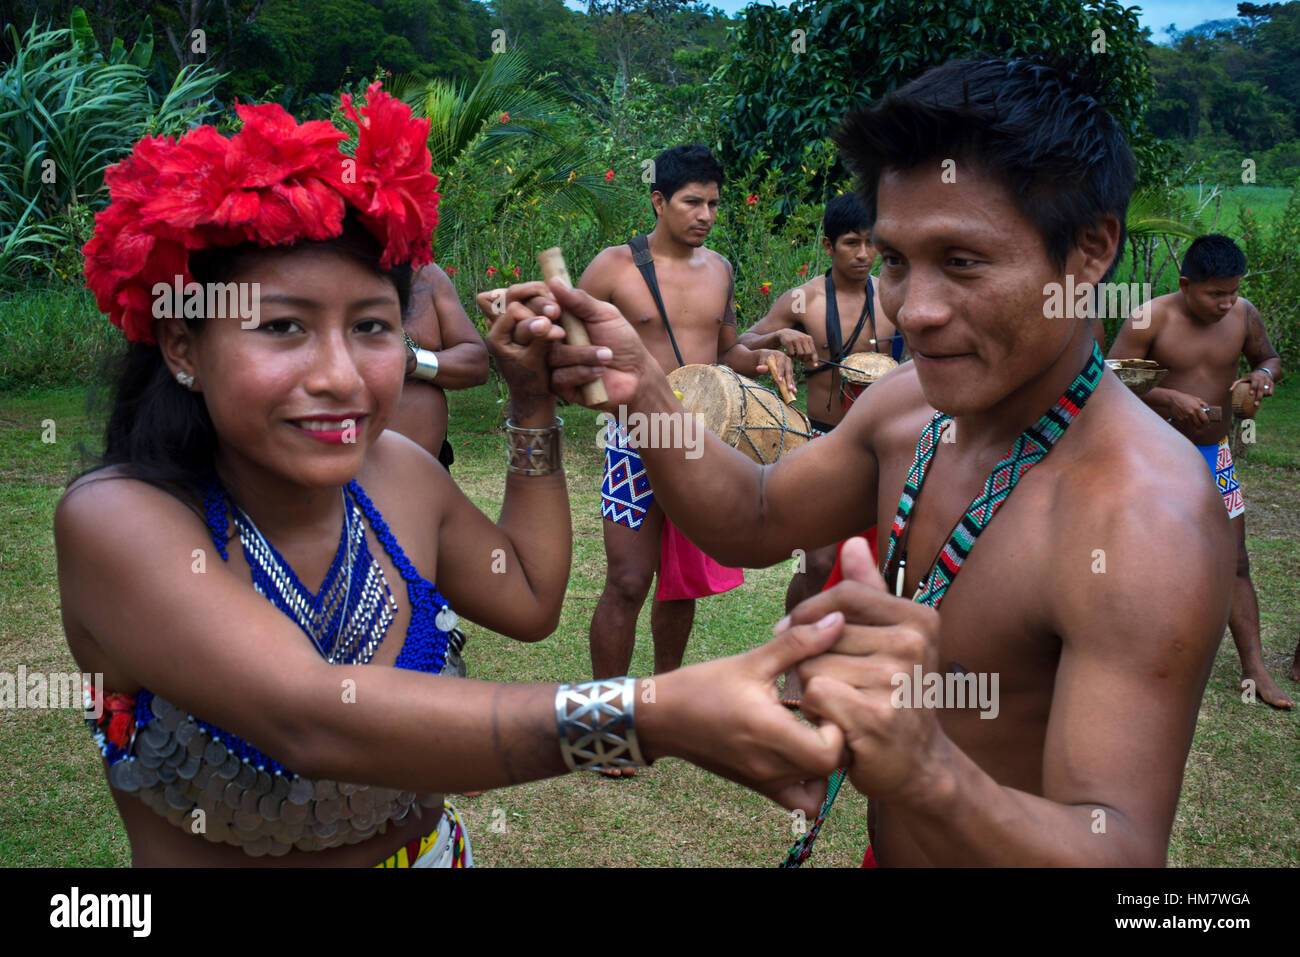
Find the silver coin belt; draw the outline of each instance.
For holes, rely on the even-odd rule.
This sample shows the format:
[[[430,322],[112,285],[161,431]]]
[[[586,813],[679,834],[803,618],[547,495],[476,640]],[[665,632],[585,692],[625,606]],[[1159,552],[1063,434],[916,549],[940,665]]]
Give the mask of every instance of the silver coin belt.
[[[195,718],[155,695],[149,705],[156,718],[135,732],[126,757],[111,765],[108,776],[113,787],[138,796],[145,804],[187,833],[199,834],[211,842],[240,846],[248,856],[281,856],[293,849],[312,851],[358,843],[385,831],[389,823],[401,823],[412,812],[421,817],[421,808],[442,807],[442,795],[432,795],[272,773],[243,760],[201,729]]]

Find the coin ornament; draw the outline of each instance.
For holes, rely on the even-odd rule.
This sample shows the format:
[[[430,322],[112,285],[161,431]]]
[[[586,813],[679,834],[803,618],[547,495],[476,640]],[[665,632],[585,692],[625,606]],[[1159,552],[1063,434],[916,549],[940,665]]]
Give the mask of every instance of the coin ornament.
[[[441,796],[303,777],[254,752],[248,756],[232,750],[243,742],[219,740],[205,724],[162,699],[142,691],[145,704],[136,715],[145,718],[124,737],[119,727],[114,733],[127,747],[116,746],[117,757],[109,763],[110,786],[135,795],[150,808],[189,834],[193,809],[202,809],[209,823],[202,836],[208,841],[241,847],[248,856],[282,856],[292,850],[319,850],[364,841],[425,808],[441,807]],[[456,614],[446,607],[440,613],[439,625],[456,626]],[[107,733],[92,726],[93,730],[108,743]]]

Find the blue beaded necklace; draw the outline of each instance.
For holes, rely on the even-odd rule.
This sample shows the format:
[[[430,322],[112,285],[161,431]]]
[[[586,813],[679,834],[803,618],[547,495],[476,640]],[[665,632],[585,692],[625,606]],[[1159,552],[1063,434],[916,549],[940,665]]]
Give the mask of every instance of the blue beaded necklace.
[[[344,522],[338,550],[317,594],[313,595],[246,513],[230,500],[215,477],[204,488],[204,503],[210,529],[225,528],[225,512],[229,509],[249,567],[254,588],[299,625],[325,659],[332,664],[364,664],[369,662],[394,618],[397,605],[381,568],[368,549],[363,516],[352,483],[341,490],[344,508]],[[220,557],[228,559],[224,547]]]

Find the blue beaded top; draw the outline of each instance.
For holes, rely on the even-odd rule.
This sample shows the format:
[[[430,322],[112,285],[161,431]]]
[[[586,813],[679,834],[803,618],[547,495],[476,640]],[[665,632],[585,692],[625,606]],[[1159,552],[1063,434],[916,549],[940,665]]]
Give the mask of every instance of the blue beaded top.
[[[411,610],[410,621],[403,645],[395,662],[395,667],[432,674],[441,673],[445,667],[449,641],[457,622],[448,602],[432,583],[422,577],[408,558],[373,503],[354,479],[347,486],[347,492],[360,507],[377,540],[383,545],[393,564],[406,583]],[[223,561],[228,561],[227,547],[230,540],[226,495],[214,476],[204,487],[204,505],[207,524],[213,542]],[[295,773],[236,736],[196,717],[200,729],[226,746],[229,751],[258,770],[295,777]],[[142,688],[136,695],[135,716],[137,730],[143,730],[155,716],[150,707],[154,694]],[[127,757],[127,751],[106,740],[100,740],[101,749],[110,766]],[[288,614],[282,603],[267,597]],[[437,625],[440,618],[448,627],[444,630]]]

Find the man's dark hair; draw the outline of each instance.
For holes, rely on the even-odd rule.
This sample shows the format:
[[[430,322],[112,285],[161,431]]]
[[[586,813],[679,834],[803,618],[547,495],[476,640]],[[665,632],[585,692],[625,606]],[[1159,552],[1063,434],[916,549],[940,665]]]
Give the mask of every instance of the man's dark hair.
[[[823,220],[823,232],[833,245],[839,237],[849,232],[860,232],[868,230],[872,223],[858,196],[850,192],[835,197],[826,204]]]
[[[1020,211],[1036,225],[1051,261],[1061,270],[1081,231],[1108,214],[1116,216],[1121,224],[1120,242],[1105,278],[1113,272],[1124,246],[1124,221],[1135,178],[1135,161],[1122,130],[1091,91],[1092,82],[1042,60],[981,58],[952,61],[933,69],[888,95],[873,107],[852,110],[832,136],[847,166],[858,175],[858,188],[871,223],[876,221],[879,180],[885,169],[910,170],[922,164],[950,159],[969,164],[1004,183]]]
[[[1180,275],[1193,282],[1201,282],[1212,279],[1243,276],[1246,270],[1247,262],[1245,254],[1230,237],[1220,234],[1208,234],[1199,237],[1190,244],[1182,261]]]
[[[720,189],[724,182],[724,169],[704,144],[690,144],[673,147],[660,153],[654,161],[651,192],[658,191],[669,201],[675,192],[692,182],[704,184],[716,183]]]

